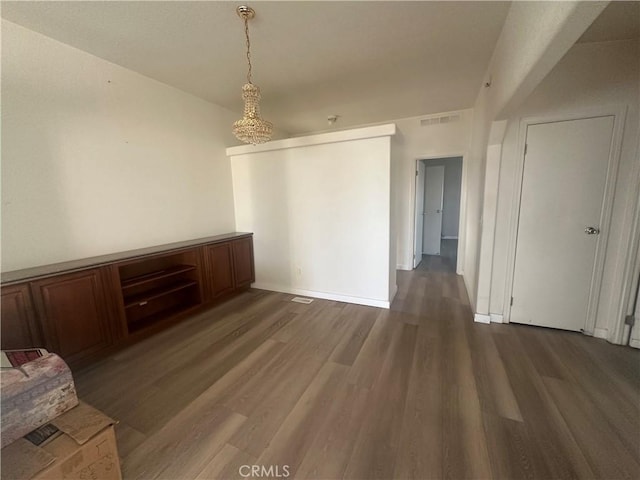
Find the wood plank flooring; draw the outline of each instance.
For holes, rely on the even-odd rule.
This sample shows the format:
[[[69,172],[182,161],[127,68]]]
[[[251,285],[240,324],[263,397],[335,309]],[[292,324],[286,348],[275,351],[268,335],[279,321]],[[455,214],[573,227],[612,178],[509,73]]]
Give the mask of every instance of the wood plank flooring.
[[[125,479],[184,479],[243,478],[238,469],[243,465],[278,466],[280,475],[287,464],[291,479],[388,479],[487,478],[522,479],[573,478],[640,479],[640,352],[577,334],[527,326],[474,324],[462,279],[451,272],[453,263],[435,258],[411,272],[398,272],[399,291],[390,311],[317,299],[310,305],[290,303],[291,295],[253,290],[75,374],[79,396],[119,421],[116,430]]]

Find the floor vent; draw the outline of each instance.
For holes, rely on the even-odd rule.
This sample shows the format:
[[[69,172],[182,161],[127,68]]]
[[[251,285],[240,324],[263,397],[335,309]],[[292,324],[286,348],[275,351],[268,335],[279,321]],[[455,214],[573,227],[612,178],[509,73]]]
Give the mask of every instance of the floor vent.
[[[460,120],[461,116],[460,114],[449,114],[447,115],[425,118],[419,121],[421,126],[426,126],[438,124],[452,123]]]
[[[305,304],[309,304],[313,302],[313,299],[309,298],[299,297],[295,297],[290,300],[293,302]]]

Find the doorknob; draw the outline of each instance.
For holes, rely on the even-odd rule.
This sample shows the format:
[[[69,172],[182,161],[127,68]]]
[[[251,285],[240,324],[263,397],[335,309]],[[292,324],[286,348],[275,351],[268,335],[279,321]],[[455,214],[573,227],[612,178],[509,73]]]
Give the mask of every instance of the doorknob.
[[[442,211],[443,210],[440,209],[436,210],[436,213],[442,213]]]
[[[596,235],[600,233],[600,230],[596,227],[592,227],[590,226],[585,228],[585,233],[589,235]]]

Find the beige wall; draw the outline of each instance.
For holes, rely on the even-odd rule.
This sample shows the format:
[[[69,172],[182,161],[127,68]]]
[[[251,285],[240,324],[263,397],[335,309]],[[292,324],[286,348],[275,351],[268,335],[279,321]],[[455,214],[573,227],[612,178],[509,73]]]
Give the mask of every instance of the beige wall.
[[[2,270],[11,270],[231,231],[235,229],[230,163],[224,147],[236,143],[229,133],[235,114],[198,98],[6,21],[2,23]]]

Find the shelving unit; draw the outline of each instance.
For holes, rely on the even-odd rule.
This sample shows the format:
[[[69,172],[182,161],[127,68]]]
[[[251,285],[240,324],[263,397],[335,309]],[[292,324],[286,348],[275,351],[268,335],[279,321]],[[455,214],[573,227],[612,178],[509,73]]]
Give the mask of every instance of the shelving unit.
[[[120,283],[128,332],[133,333],[184,312],[200,305],[202,301],[197,255],[193,250],[154,256],[119,266]]]
[[[226,301],[250,287],[255,280],[252,233],[234,232],[220,235],[149,247],[16,271],[2,272],[1,285],[2,349],[44,348],[59,355],[73,367],[84,365],[117,349],[141,340],[177,323],[195,312]]]

